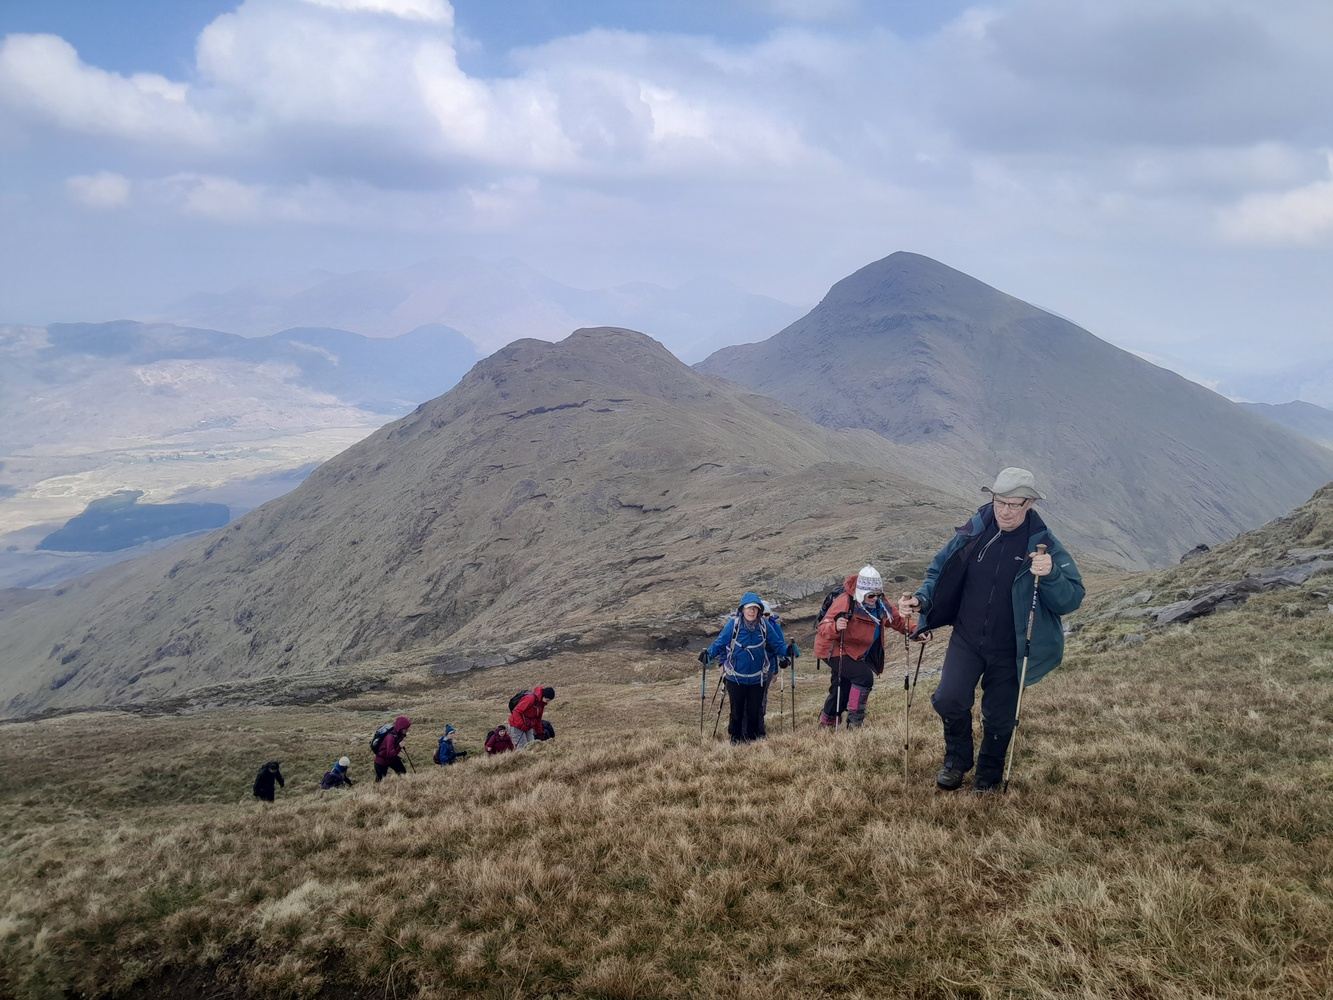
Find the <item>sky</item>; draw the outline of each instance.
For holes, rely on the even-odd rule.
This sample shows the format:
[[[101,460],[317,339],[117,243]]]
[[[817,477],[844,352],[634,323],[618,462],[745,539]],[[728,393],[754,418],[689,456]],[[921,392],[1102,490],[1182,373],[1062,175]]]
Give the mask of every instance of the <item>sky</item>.
[[[589,0],[116,0],[0,0],[0,322],[39,323],[148,315],[184,295],[317,269],[388,269],[461,254],[522,261],[568,284],[592,289],[635,280],[671,285],[708,275],[799,305],[813,305],[836,279],[897,249],[924,253],[1078,323],[1105,339],[1235,396],[1276,402],[1299,396],[1333,406],[1333,4],[1323,0],[1015,0],[986,4],[852,0]]]

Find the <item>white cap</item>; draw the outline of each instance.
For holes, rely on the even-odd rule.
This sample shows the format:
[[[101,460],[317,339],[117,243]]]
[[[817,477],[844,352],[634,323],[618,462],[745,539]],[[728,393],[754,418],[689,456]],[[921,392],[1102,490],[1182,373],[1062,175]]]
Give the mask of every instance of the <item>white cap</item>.
[[[350,759],[346,756],[341,756],[337,762],[339,766],[345,769],[350,767]]]
[[[866,565],[858,572],[855,591],[855,598],[857,602],[862,602],[869,593],[883,593],[883,582],[879,573],[872,565]]]

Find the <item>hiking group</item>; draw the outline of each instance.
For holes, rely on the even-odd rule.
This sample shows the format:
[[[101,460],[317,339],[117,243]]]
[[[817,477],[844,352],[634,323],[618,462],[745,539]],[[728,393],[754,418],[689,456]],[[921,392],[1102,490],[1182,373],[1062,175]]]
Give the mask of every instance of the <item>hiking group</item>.
[[[935,629],[952,627],[932,704],[943,726],[944,755],[934,783],[943,791],[957,790],[975,767],[974,791],[1000,791],[1007,785],[1024,690],[1061,663],[1064,641],[1061,617],[1078,609],[1085,593],[1076,564],[1033,507],[1044,498],[1029,470],[1005,467],[984,491],[991,496],[933,557],[915,594],[902,593],[895,604],[885,599],[883,578],[872,565],[864,566],[827,597],[816,621],[815,657],[829,666],[829,687],[817,721],[821,730],[862,727],[876,679],[884,673],[889,630],[900,634],[907,654],[912,640],[920,644],[917,661]],[[701,652],[700,727],[702,736],[710,663],[722,665],[714,700],[725,686],[725,702],[718,704],[715,732],[724,706],[730,706],[727,734],[734,745],[765,738],[768,697],[774,679],[790,668],[792,721],[794,726],[797,645],[785,638],[779,617],[754,590],[745,592],[711,644]],[[522,749],[556,735],[543,711],[555,697],[555,688],[540,684],[509,699],[507,720],[487,733],[483,746],[488,756]],[[413,720],[404,714],[376,730],[370,742],[377,784],[391,772],[404,776],[412,763],[404,745]],[[277,760],[261,766],[252,791],[257,799],[274,802],[275,785],[286,786]],[[450,765],[468,756],[454,746],[455,728],[446,724],[433,755],[435,764]],[[320,791],[351,786],[350,760],[343,755],[321,779]],[[907,703],[904,767],[910,750],[910,712],[916,679],[904,674]],[[983,735],[979,753],[974,746],[972,712],[979,684]]]
[[[1064,636],[1061,617],[1078,609],[1085,589],[1074,561],[1033,507],[1044,498],[1029,470],[1006,467],[984,491],[991,496],[934,556],[916,593],[900,595],[896,607],[885,599],[882,577],[870,564],[846,577],[841,588],[827,596],[816,620],[815,657],[829,665],[829,689],[818,720],[820,729],[857,728],[863,725],[871,690],[885,668],[886,630],[894,630],[907,642],[928,643],[934,629],[953,627],[931,703],[943,727],[944,757],[934,782],[940,790],[955,791],[974,768],[973,790],[979,792],[1002,790],[1007,783],[1024,688],[1038,681],[1062,662]],[[729,733],[732,744],[762,738],[764,702],[774,676],[800,654],[794,644],[786,644],[777,617],[754,591],[746,593],[712,644],[699,655],[704,672],[700,713],[709,663],[720,662],[731,707]],[[979,754],[974,749],[972,714],[978,684],[981,688],[982,741]],[[909,715],[915,683],[904,676]]]
[[[488,733],[483,744],[488,756],[523,749],[534,743],[555,739],[555,727],[543,717],[545,708],[555,697],[555,689],[547,684],[519,692],[509,700],[507,720]],[[376,729],[370,740],[376,784],[392,773],[406,775],[409,769],[415,770],[405,745],[412,723],[410,716],[401,715]],[[279,761],[273,760],[261,766],[253,786],[253,797],[265,802],[275,802],[275,787],[286,787]],[[467,758],[470,751],[454,746],[459,731],[451,724],[445,724],[432,755],[432,762],[441,766],[451,765]],[[345,755],[338,758],[324,774],[319,783],[320,792],[353,786],[354,782],[350,775],[351,759]]]

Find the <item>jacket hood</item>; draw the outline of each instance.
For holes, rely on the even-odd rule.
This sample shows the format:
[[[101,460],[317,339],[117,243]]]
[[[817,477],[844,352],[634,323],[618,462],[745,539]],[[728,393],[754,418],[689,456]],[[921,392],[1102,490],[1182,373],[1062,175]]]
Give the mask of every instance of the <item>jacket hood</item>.
[[[751,603],[759,605],[761,609],[761,615],[766,607],[765,603],[761,597],[756,593],[752,591],[748,591],[742,595],[737,607],[737,612],[740,613],[744,606]]]
[[[411,725],[411,719],[404,715],[399,715],[394,722],[394,728],[402,732],[407,731]]]
[[[856,584],[858,577],[858,573],[852,573],[845,578],[843,582],[843,589],[846,594],[854,597],[856,588]]]

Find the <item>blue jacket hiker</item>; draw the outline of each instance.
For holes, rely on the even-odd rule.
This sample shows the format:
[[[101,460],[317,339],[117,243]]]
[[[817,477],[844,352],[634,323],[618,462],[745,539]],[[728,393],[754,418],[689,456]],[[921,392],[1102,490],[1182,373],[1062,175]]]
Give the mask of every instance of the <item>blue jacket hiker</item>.
[[[322,777],[320,785],[321,792],[335,788],[352,787],[353,782],[348,773],[350,766],[350,759],[346,756],[341,756]]]
[[[445,728],[438,741],[438,745],[433,757],[435,763],[443,766],[452,764],[468,756],[468,751],[456,749],[453,742],[457,732],[456,728],[451,724],[446,724]]]
[[[1061,663],[1064,643],[1061,616],[1076,611],[1084,598],[1084,586],[1074,561],[1033,508],[1034,501],[1044,499],[1028,469],[1005,468],[987,491],[993,500],[981,508],[934,557],[916,594],[902,597],[900,611],[920,613],[917,633],[952,625],[953,630],[932,704],[943,723],[946,759],[935,780],[941,790],[956,790],[974,763],[971,713],[977,684],[981,684],[984,733],[973,785],[975,791],[992,791],[1000,788],[1006,755],[1014,727],[1022,663],[1028,658],[1024,686],[1035,683]],[[1036,587],[1037,599],[1030,650],[1025,640],[1027,619]],[[1046,553],[1037,553],[1038,544],[1046,546]]]
[[[763,704],[766,683],[778,669],[779,660],[785,653],[787,644],[781,628],[774,617],[764,614],[764,603],[758,594],[749,591],[742,596],[735,613],[730,616],[715,640],[701,655],[701,661],[716,660],[722,663],[730,706],[728,733],[733,744],[752,741],[764,737]]]

